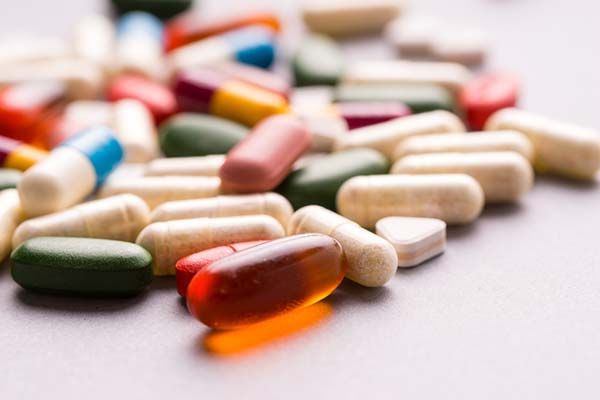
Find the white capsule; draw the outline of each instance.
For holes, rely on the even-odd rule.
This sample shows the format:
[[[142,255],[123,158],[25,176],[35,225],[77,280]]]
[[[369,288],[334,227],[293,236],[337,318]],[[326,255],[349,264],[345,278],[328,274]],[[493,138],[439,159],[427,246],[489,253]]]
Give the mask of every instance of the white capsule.
[[[67,42],[59,38],[53,37],[37,36],[14,34],[5,36],[0,39],[0,65],[13,64],[32,63],[69,57],[73,54]]]
[[[225,155],[206,155],[208,156],[186,157],[180,157],[156,159],[148,164],[145,171],[145,176],[218,176],[219,169],[224,162],[226,157]]]
[[[467,65],[474,65],[482,63],[485,59],[487,47],[487,42],[485,36],[480,30],[462,25],[455,25],[446,27],[436,32],[436,34],[433,38],[431,50],[431,55],[437,60],[449,62],[454,62]]]
[[[74,132],[95,126],[112,126],[113,120],[113,103],[105,101],[93,100],[79,100],[69,103],[66,107],[63,115],[63,119],[66,123]]]
[[[108,76],[112,73],[115,51],[115,29],[113,23],[106,16],[98,14],[84,16],[76,24],[73,30],[73,45],[75,54],[101,67]]]
[[[402,16],[392,21],[386,28],[386,38],[393,46],[402,52],[402,55],[430,55],[433,39],[442,25],[439,19],[431,16],[419,15],[409,15],[407,16]]]
[[[491,130],[513,129],[521,132],[527,136],[533,145],[535,153],[534,166],[538,172],[546,172],[555,173],[567,177],[579,179],[593,179],[600,167],[600,134],[597,130],[559,121],[533,113],[513,108],[497,111],[488,120],[484,129]]]
[[[17,226],[23,218],[23,215],[17,190],[13,189],[9,189],[0,191],[0,263],[7,257],[11,250],[11,242],[12,236]]]
[[[117,135],[125,150],[125,162],[136,163],[145,163],[157,158],[159,151],[158,137],[152,115],[145,105],[137,100],[131,99],[125,99],[115,103],[114,108],[113,121],[113,126]]]
[[[217,64],[232,60],[232,51],[227,42],[218,37],[209,38],[192,43],[178,48],[169,53],[167,61],[169,72],[171,76],[184,69]]]

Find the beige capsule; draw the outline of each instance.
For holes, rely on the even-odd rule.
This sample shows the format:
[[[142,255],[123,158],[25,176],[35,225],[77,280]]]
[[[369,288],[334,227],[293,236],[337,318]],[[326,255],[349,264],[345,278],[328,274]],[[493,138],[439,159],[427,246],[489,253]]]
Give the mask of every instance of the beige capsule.
[[[479,216],[484,204],[484,195],[481,187],[476,180],[466,174],[433,174],[429,175],[382,175],[360,176],[352,178],[344,183],[337,194],[337,207],[340,214],[371,230],[379,219],[390,216],[401,216],[438,218],[449,224],[463,224],[471,222]]]
[[[512,129],[521,132],[527,136],[533,145],[535,153],[534,166],[537,172],[547,172],[578,179],[593,179],[600,167],[600,132],[594,129],[584,127],[559,121],[530,112],[513,108],[507,108],[499,111],[492,115],[486,124],[485,130],[493,130]]]
[[[158,137],[152,115],[145,105],[137,100],[131,99],[126,99],[115,102],[113,110],[113,126],[125,151],[125,162],[134,163],[145,163],[157,158],[159,151]]]
[[[143,200],[131,194],[125,194],[85,203],[63,211],[28,220],[19,225],[12,238],[12,244],[14,249],[23,242],[34,237],[49,236],[78,237],[105,239],[134,242],[139,233],[149,222],[150,210]]]
[[[439,110],[406,117],[397,118],[390,121],[352,130],[348,134],[337,137],[334,147],[335,151],[346,150],[344,149],[367,147],[380,151],[390,159],[393,157],[395,148],[404,140],[414,136],[450,132],[465,132],[465,127],[461,120],[455,115],[447,111]]]
[[[336,239],[342,245],[348,265],[348,269],[346,277],[364,286],[371,287],[379,287],[385,285],[394,275],[398,267],[398,259],[395,248],[387,241],[346,218],[320,206],[312,205],[297,210],[290,219],[287,229],[288,235],[307,233],[319,233],[328,235]]]
[[[226,157],[225,155],[206,155],[208,156],[188,157],[165,158],[152,161],[146,166],[145,175],[148,176],[217,176],[220,168],[224,162]]]
[[[16,189],[9,189],[0,191],[0,263],[7,257],[11,250],[11,242],[13,234],[17,226],[22,220],[24,216],[21,207],[18,193]]]
[[[516,131],[508,130],[504,131],[457,133],[436,134],[412,137],[407,139],[399,144],[394,151],[393,159],[396,160],[409,155],[436,153],[447,153],[456,152],[460,153],[510,151],[517,152],[530,161],[533,159],[533,148],[528,138],[524,135]]]
[[[112,179],[105,183],[98,194],[98,197],[103,198],[118,194],[129,193],[136,195],[143,199],[152,210],[161,204],[171,201],[213,197],[220,194],[220,179],[217,177],[189,177],[167,176],[157,176],[155,177],[145,177],[130,179]]]
[[[515,202],[529,190],[533,184],[534,175],[532,167],[526,159],[517,152],[489,152],[487,153],[438,153],[413,155],[402,158],[392,165],[391,174],[432,174],[461,173],[466,174],[476,179],[481,186],[485,195],[485,202],[490,203]]]
[[[148,225],[138,236],[136,243],[149,251],[153,258],[153,270],[155,275],[173,275],[175,271],[175,264],[181,258],[203,250],[232,243],[260,240],[268,240],[280,238],[285,235],[284,229],[274,218],[264,215],[254,215],[220,218],[200,218],[163,222],[158,222]]]
[[[285,226],[294,209],[286,198],[276,193],[264,193],[262,194],[236,195],[228,195],[202,199],[187,200],[168,202],[161,205],[154,210],[151,215],[151,222],[155,222],[203,217],[222,217],[248,215],[257,215],[262,214],[271,216],[276,219],[284,226]]]

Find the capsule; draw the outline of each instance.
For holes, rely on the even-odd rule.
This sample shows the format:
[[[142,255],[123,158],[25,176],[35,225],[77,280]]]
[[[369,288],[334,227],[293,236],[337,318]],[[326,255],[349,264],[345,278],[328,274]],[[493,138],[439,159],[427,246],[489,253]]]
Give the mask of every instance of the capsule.
[[[157,158],[159,151],[158,137],[151,113],[141,102],[131,99],[125,99],[115,103],[114,107],[113,126],[124,149],[125,153],[125,162],[136,163],[145,163]]]
[[[0,168],[0,191],[7,189],[12,189],[16,188],[22,177],[22,173],[18,170],[5,168]]]
[[[396,102],[344,102],[331,105],[331,111],[345,120],[349,129],[351,130],[380,123],[410,115],[412,110],[402,103]]]
[[[439,30],[432,43],[431,50],[431,56],[436,60],[450,62],[454,62],[470,66],[477,66],[485,61],[488,45],[486,37],[481,30],[475,28],[457,24],[446,26]]]
[[[395,48],[400,51],[402,56],[408,55],[411,56],[431,56],[432,48],[432,44],[436,35],[439,31],[442,23],[438,18],[429,15],[413,14],[405,15],[401,16],[390,23],[386,28],[385,36],[388,42]]]
[[[224,189],[244,193],[268,191],[274,189],[290,172],[294,163],[310,146],[311,139],[310,134],[302,122],[293,116],[274,116],[263,121],[245,138],[232,149],[228,154],[225,162],[220,169],[219,174]]]
[[[525,111],[512,108],[499,111],[490,117],[485,127],[486,130],[512,129],[522,132],[531,140],[535,151],[534,166],[538,172],[548,172],[577,179],[593,180],[600,166],[600,134],[597,130],[563,122]]]
[[[8,189],[0,191],[0,264],[11,251],[11,242],[13,234],[18,225],[22,220],[24,216],[20,204],[19,196],[17,190],[13,189]]]
[[[461,173],[466,174],[476,179],[483,189],[486,203],[516,202],[533,186],[533,170],[527,159],[517,153],[508,151],[506,152],[469,153],[439,153],[412,155],[400,159],[392,166],[391,173],[396,174],[430,174]]]
[[[212,67],[212,68],[224,74],[230,78],[244,82],[264,89],[279,95],[287,99],[289,98],[291,89],[289,82],[273,72],[247,64],[236,62],[223,62]]]
[[[348,266],[346,277],[361,285],[369,287],[379,287],[384,285],[394,276],[398,266],[398,259],[395,249],[389,242],[336,213],[319,206],[311,205],[302,208],[295,212],[288,223],[287,230],[288,235],[307,233],[318,233],[330,236],[338,241],[342,246]]]
[[[113,67],[114,56],[116,41],[116,34],[114,26],[112,22],[108,17],[98,14],[93,14],[81,18],[76,24],[73,30],[73,50],[75,54],[101,67],[104,71],[106,75],[110,75],[114,72]]]
[[[340,244],[333,238],[319,234],[310,234],[289,237],[252,247],[219,260],[200,270],[193,278],[188,288],[187,301],[189,312],[209,327],[217,329],[230,329],[239,328],[268,319],[289,311],[316,303],[331,294],[341,283],[347,268]]]
[[[99,126],[113,127],[113,115],[114,108],[112,103],[106,101],[94,100],[78,100],[70,103],[66,106],[63,114],[59,122],[53,131],[46,137],[45,146],[49,149],[53,149],[67,139],[73,136],[83,130]]]
[[[337,137],[334,147],[336,151],[353,148],[367,147],[377,150],[391,159],[395,148],[404,140],[410,137],[435,133],[454,132],[464,132],[465,128],[463,124],[457,116],[447,111],[435,111],[416,115],[399,118],[386,122],[350,131],[348,135]]]
[[[153,255],[153,270],[155,275],[175,275],[175,263],[180,259],[191,254],[211,248],[239,242],[276,239],[284,236],[284,231],[282,227],[274,218],[264,215],[255,215],[220,218],[202,218],[153,223],[144,228],[135,242],[148,250]]]
[[[25,214],[29,217],[35,217],[63,210],[72,206],[82,201],[93,192],[94,188],[102,184],[111,172],[119,165],[123,158],[123,148],[113,133],[107,128],[100,127],[83,131],[66,141],[54,150],[44,159],[26,171],[18,187],[20,197]]]
[[[193,0],[111,0],[112,6],[118,14],[122,14],[137,10],[149,13],[161,19],[168,19],[190,8],[193,4]]]
[[[211,69],[200,69],[179,74],[174,85],[174,90],[180,110],[193,112],[208,113],[249,126],[253,126],[268,116],[286,113],[288,109],[287,100],[282,96],[256,86],[234,79],[228,78],[226,74]]]
[[[287,222],[293,211],[292,207],[287,199],[280,195],[275,193],[260,193],[262,194],[238,195],[228,195],[202,199],[183,200],[164,203],[153,211],[151,217],[151,222],[156,222],[204,217],[224,217],[246,215],[268,215],[278,220],[282,226],[286,226]]]
[[[344,66],[344,57],[341,47],[333,40],[326,36],[320,35],[311,35],[304,40],[294,56],[292,62],[292,68],[294,73],[295,83],[298,86],[321,85],[335,85],[339,80],[343,72]]]
[[[208,156],[190,157],[181,157],[158,159],[147,164],[144,176],[218,176],[218,172],[225,160],[225,155],[206,155]]]
[[[0,136],[0,167],[25,171],[29,168],[45,158],[49,153],[40,149],[10,138]]]
[[[150,211],[148,207],[139,197],[129,194],[125,194],[100,200],[88,202],[63,211],[27,220],[18,226],[13,236],[12,242],[14,249],[25,241],[35,237],[48,236],[71,237],[81,237],[116,240],[134,242],[138,234],[149,222]]]
[[[69,56],[71,52],[70,44],[66,41],[60,38],[43,35],[15,34],[10,35],[3,35],[0,39],[0,65],[34,63],[63,58]]]
[[[396,160],[409,155],[436,153],[480,153],[504,151],[510,151],[518,153],[530,161],[533,159],[533,148],[531,142],[522,134],[516,131],[508,130],[504,131],[475,132],[465,133],[448,133],[436,135],[436,134],[412,137],[400,143],[396,148],[392,159]]]

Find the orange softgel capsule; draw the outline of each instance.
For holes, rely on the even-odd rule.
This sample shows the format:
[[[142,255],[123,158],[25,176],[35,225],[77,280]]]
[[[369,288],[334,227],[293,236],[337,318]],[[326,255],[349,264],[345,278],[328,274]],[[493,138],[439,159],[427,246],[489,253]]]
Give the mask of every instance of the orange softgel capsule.
[[[332,293],[344,278],[346,265],[341,246],[336,240],[328,236],[319,234],[304,234],[275,240],[236,253],[211,264],[197,273],[188,287],[187,306],[192,315],[211,328],[222,329],[232,329],[239,328],[271,318],[289,311],[316,303]]]

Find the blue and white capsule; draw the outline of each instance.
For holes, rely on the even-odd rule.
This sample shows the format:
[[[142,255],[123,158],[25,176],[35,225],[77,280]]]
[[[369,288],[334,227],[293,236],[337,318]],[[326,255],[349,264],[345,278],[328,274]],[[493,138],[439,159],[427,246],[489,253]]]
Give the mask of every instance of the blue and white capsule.
[[[171,74],[175,74],[183,69],[217,64],[229,61],[234,61],[262,68],[270,68],[275,58],[275,31],[265,26],[249,26],[204,39],[179,48],[169,53],[168,60]]]
[[[111,130],[104,127],[95,127],[81,132],[70,138],[57,147],[44,159],[26,171],[18,186],[19,195],[23,211],[27,217],[35,217],[63,210],[81,202],[93,192],[95,188],[103,183],[111,172],[120,164],[124,156],[123,147]]]

